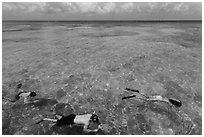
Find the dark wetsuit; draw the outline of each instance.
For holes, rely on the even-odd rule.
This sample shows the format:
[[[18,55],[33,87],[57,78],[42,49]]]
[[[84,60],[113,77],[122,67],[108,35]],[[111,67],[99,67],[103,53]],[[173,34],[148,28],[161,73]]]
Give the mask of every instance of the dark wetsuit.
[[[58,120],[57,121],[57,126],[70,125],[74,124],[74,120],[76,116],[75,114],[71,114],[67,116],[62,116],[62,118]]]

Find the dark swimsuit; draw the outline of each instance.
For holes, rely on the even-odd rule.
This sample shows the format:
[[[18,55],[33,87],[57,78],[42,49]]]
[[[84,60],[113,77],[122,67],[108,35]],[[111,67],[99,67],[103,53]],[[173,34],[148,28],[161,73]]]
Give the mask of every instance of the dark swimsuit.
[[[61,116],[63,117],[59,120],[57,120],[57,126],[70,125],[74,124],[74,120],[76,116],[75,114],[71,114],[67,116]]]

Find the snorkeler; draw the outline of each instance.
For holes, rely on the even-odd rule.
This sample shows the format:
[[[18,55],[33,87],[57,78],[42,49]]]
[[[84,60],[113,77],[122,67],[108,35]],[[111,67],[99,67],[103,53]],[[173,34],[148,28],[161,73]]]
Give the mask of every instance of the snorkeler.
[[[29,103],[30,103],[29,99],[32,98],[34,98],[37,94],[33,91],[31,92],[20,92],[15,95],[14,94],[14,98],[13,96],[12,99],[4,97],[2,98],[7,100],[9,100],[7,101],[13,102],[13,103],[17,101],[21,98],[25,99],[24,100],[24,104]]]
[[[22,98],[24,99],[24,103],[31,103],[28,101],[30,97],[31,98],[32,98],[36,96],[37,96],[36,92],[33,91],[31,92],[26,91],[21,89],[22,85],[22,83],[19,83],[17,86],[16,91],[17,91],[19,92],[15,95],[15,99],[12,101],[14,102],[20,99],[21,98]]]
[[[16,101],[21,98],[24,98],[24,103],[27,104],[25,103],[30,103],[29,100],[29,98],[32,98],[38,95],[33,91],[31,92],[22,92],[19,94],[17,94],[15,98],[18,99]]]
[[[18,84],[16,89],[15,92],[18,92],[14,94],[12,98],[13,99],[11,99],[4,97],[2,98],[5,99],[11,102],[15,102],[21,98],[25,99],[24,100],[25,105],[26,103],[30,103],[29,99],[31,98],[35,98],[33,97],[37,96],[36,92],[33,91],[31,92],[26,91],[21,89],[22,85],[22,83]]]
[[[87,114],[81,115],[71,114],[67,116],[62,116],[56,115],[57,119],[44,118],[37,122],[36,124],[38,124],[44,121],[50,121],[56,123],[57,126],[60,127],[65,125],[69,125],[70,127],[75,124],[81,124],[85,125],[83,127],[83,131],[88,132],[97,132],[100,128],[101,130],[99,119],[97,115],[95,114]],[[96,128],[92,130],[93,129],[89,129],[89,126],[91,122],[97,124],[97,127]]]
[[[182,105],[181,101],[173,98],[165,98],[159,95],[151,96],[145,96],[145,95],[140,93],[139,90],[137,90],[126,88],[126,90],[135,92],[141,97],[138,97],[138,96],[134,94],[134,95],[127,96],[122,98],[122,100],[134,97],[136,97],[143,100],[148,101],[158,101],[165,102],[176,107],[181,107]]]

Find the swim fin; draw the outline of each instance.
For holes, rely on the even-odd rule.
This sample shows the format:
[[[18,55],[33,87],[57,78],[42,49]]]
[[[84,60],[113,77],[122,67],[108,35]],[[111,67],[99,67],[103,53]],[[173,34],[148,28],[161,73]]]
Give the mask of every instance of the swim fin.
[[[17,89],[20,89],[22,87],[22,83],[20,83],[17,85]]]
[[[177,107],[181,107],[182,106],[182,102],[179,100],[173,98],[169,98],[169,102],[175,106]]]
[[[126,90],[139,93],[139,90],[138,90],[127,88],[124,89]]]
[[[131,98],[136,97],[136,95],[132,95],[130,96],[122,97],[122,100]]]
[[[37,121],[36,124],[38,124],[44,121],[42,118],[41,120]]]

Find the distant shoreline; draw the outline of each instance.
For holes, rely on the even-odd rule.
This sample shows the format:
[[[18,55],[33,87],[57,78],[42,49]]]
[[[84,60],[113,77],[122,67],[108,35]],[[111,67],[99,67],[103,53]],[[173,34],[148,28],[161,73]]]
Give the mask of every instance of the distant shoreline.
[[[2,20],[2,22],[97,22],[101,23],[100,22],[104,23],[109,22],[117,23],[121,22],[119,23],[123,22],[125,23],[128,22],[126,23],[130,22],[128,23],[135,22],[202,22],[202,20]]]

